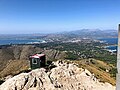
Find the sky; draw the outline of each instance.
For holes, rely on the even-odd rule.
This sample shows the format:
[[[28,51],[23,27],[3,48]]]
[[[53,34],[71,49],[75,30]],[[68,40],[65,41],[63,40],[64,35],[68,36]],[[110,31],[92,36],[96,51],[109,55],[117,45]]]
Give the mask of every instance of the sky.
[[[48,33],[59,32],[76,30],[83,29],[100,29],[104,30],[113,29],[117,29],[118,24],[120,23],[120,0],[0,0],[0,34],[20,34],[39,33]]]

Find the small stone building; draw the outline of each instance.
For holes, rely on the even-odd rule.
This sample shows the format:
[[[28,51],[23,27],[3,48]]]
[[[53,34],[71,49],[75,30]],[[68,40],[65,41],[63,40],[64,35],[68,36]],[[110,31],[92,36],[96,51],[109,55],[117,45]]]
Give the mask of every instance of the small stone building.
[[[45,54],[36,54],[34,55],[29,57],[30,63],[31,70],[32,69],[37,69],[35,68],[45,67],[46,61]]]

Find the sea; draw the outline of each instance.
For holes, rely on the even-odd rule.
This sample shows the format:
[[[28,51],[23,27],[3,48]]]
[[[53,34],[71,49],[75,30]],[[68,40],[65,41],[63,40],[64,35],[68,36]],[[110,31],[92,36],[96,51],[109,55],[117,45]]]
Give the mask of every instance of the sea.
[[[0,39],[0,45],[4,45],[17,44],[33,44],[46,43],[46,41],[38,39]],[[114,51],[117,51],[117,46],[111,46],[112,43],[112,45],[117,44],[118,40],[118,38],[101,38],[103,39],[98,39],[101,41],[108,44],[108,47],[107,45],[106,49]],[[109,47],[109,45],[110,45],[110,46]]]
[[[4,45],[17,44],[34,44],[45,43],[45,41],[44,40],[32,39],[0,39],[0,45]]]
[[[116,52],[117,50],[117,46],[116,46],[118,42],[118,38],[103,38],[98,40],[102,41],[103,41],[103,42],[108,44],[108,46],[106,46],[106,50],[107,49],[110,51]],[[110,46],[109,47],[109,45],[110,45]]]

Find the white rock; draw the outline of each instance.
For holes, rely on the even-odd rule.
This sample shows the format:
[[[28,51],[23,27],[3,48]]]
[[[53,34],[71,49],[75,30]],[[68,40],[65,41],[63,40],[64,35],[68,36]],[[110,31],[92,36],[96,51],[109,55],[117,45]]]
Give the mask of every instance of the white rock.
[[[52,69],[48,72],[46,74],[45,69],[41,68],[41,69],[32,70],[31,72],[27,73],[22,73],[9,79],[3,83],[0,87],[0,90],[115,90],[115,87],[108,83],[102,83],[98,81],[94,76],[94,75],[89,72],[89,71],[85,69],[79,68],[75,65],[57,61],[57,62],[53,63],[58,67],[56,67]],[[94,80],[95,78],[96,80]]]

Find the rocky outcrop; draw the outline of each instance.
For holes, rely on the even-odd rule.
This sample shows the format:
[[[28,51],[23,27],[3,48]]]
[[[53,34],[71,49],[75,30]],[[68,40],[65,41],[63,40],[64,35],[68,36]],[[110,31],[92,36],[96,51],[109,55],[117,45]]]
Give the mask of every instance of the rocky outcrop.
[[[74,64],[65,63],[61,61],[56,61],[58,62],[54,62],[54,64],[56,67],[51,69],[50,71],[46,72],[46,69],[41,68],[41,69],[32,70],[31,72],[27,73],[22,73],[9,79],[3,83],[0,87],[0,90],[115,90],[115,87],[108,83],[104,83],[100,82],[95,78],[93,74],[91,74],[88,70],[80,68],[79,68]]]

